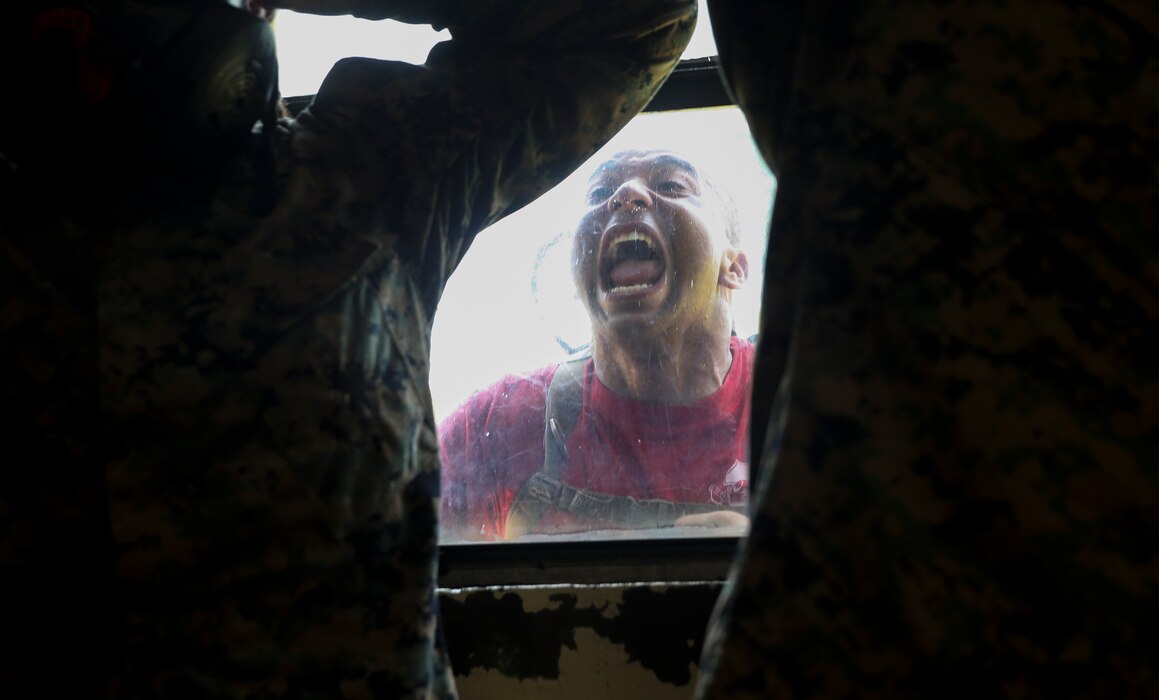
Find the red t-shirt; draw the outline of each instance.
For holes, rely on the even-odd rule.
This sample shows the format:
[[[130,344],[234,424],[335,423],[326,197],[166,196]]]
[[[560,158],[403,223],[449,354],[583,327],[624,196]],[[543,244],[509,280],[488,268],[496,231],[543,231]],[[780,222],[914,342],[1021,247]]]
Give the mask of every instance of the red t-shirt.
[[[584,370],[583,407],[566,441],[569,460],[560,478],[568,484],[607,494],[719,505],[723,508],[745,503],[748,483],[747,434],[753,353],[752,342],[733,336],[730,345],[734,361],[720,390],[690,405],[671,405],[642,402],[615,394],[598,380],[590,358]],[[439,433],[443,474],[443,526],[456,536],[478,539],[501,539],[511,503],[529,477],[544,466],[544,428],[547,389],[558,366],[551,366],[524,376],[510,375],[474,395],[441,423]],[[610,528],[612,523],[585,522],[578,516],[551,508],[533,531],[555,532]]]

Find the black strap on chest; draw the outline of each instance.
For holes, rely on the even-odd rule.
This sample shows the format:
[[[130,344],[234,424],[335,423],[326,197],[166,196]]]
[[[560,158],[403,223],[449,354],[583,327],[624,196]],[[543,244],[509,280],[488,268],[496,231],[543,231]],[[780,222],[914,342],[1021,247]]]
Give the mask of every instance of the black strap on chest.
[[[564,483],[561,477],[569,459],[566,445],[569,434],[578,420],[583,404],[585,370],[589,357],[566,361],[558,368],[549,385],[547,396],[544,432],[544,464],[523,486],[515,497],[508,514],[504,535],[505,539],[513,539],[530,532],[549,509],[554,508],[591,520],[626,529],[644,529],[671,526],[684,515],[719,511],[726,508],[720,505],[676,502],[659,499],[643,499],[602,493]]]

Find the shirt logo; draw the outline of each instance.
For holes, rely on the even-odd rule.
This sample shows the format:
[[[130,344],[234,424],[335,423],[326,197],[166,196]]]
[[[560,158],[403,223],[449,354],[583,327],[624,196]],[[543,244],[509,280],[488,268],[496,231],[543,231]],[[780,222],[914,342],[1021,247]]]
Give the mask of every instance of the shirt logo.
[[[748,463],[737,460],[726,473],[723,480],[720,484],[709,485],[709,499],[711,503],[726,507],[746,506],[748,499],[749,473]]]

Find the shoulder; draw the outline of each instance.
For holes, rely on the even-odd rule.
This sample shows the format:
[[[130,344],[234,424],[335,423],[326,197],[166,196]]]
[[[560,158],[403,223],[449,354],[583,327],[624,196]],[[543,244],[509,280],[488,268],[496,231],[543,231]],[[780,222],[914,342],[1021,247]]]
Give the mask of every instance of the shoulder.
[[[747,337],[732,336],[730,340],[730,348],[733,358],[732,367],[725,381],[725,387],[728,391],[739,392],[747,394],[753,382],[754,366],[756,351],[756,335]]]
[[[543,413],[548,388],[560,365],[552,364],[527,373],[515,373],[506,375],[489,385],[472,393],[468,399],[449,414],[441,425],[446,427],[473,420],[487,420],[498,414],[524,414],[538,411]]]
[[[730,349],[733,353],[735,359],[741,359],[750,361],[755,354],[756,344],[758,340],[758,336],[754,334],[748,337],[732,336],[730,339]]]

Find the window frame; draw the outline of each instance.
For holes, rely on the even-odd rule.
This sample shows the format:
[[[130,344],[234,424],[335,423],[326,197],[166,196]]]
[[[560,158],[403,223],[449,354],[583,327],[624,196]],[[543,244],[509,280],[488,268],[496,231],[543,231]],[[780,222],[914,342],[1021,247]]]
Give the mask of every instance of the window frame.
[[[438,586],[447,589],[492,586],[546,585],[574,584],[579,585],[724,581],[742,538],[737,537],[641,538],[598,540],[564,539],[558,542],[509,542],[440,544]]]
[[[681,60],[668,79],[649,103],[644,107],[643,112],[660,112],[734,105],[735,101],[728,90],[720,73],[718,56]],[[313,94],[283,97],[291,116],[296,116],[307,107],[314,98]]]

